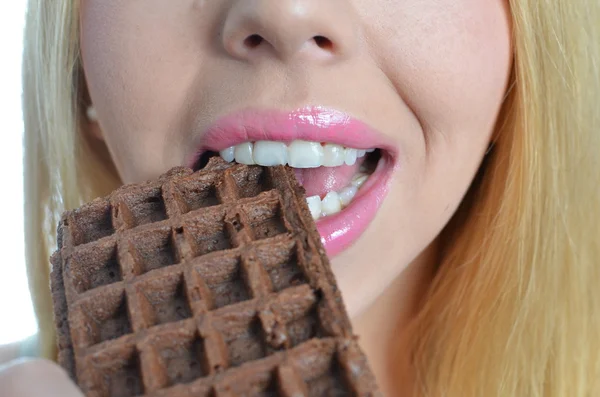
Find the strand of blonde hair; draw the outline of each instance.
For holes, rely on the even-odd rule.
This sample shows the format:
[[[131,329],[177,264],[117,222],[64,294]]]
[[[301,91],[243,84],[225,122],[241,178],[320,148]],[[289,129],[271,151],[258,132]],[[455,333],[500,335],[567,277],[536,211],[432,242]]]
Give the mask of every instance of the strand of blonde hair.
[[[41,355],[48,358],[54,358],[56,353],[52,302],[49,286],[49,256],[56,246],[55,229],[61,214],[65,209],[72,209],[93,198],[107,193],[118,185],[118,178],[102,154],[82,133],[82,88],[79,83],[82,77],[78,43],[79,32],[78,1],[55,1],[33,0],[28,2],[24,46],[23,73],[23,105],[24,125],[25,235],[28,278],[35,312],[38,323]]]
[[[600,303],[597,290],[600,283],[600,172],[598,152],[600,148],[600,123],[598,113],[600,46],[591,37],[600,37],[600,4],[579,2],[511,0],[514,25],[515,65],[514,83],[501,115],[496,142],[480,185],[473,187],[471,199],[447,230],[447,249],[432,289],[414,326],[414,359],[420,379],[420,391],[423,396],[473,396],[588,397],[600,395]]]

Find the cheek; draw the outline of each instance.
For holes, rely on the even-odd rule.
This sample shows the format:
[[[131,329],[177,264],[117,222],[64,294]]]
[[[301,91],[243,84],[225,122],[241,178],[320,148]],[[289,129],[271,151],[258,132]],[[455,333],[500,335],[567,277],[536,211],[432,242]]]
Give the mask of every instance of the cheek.
[[[380,64],[425,129],[433,131],[443,131],[447,138],[458,126],[461,134],[475,129],[484,134],[493,122],[505,90],[511,58],[509,16],[506,0],[461,0],[455,1],[441,0],[424,2],[413,0],[398,6],[372,11],[373,42],[377,43]],[[395,8],[395,12],[385,11]]]
[[[434,238],[454,213],[471,183],[489,143],[506,90],[512,59],[511,53],[509,16],[505,1],[497,0],[409,1],[400,6],[371,10],[370,38],[376,47],[377,61],[418,122],[419,127],[401,133],[407,136],[404,151],[409,154],[395,182],[390,198],[394,203],[397,212],[409,207],[414,210],[398,223],[403,227],[410,225],[414,246]],[[401,226],[396,232],[402,233]]]
[[[505,0],[440,0],[428,2],[415,2],[406,5],[379,26],[379,34],[398,25],[396,32],[389,40],[379,40],[385,48],[380,48],[378,53],[389,54],[379,60],[384,69],[420,124],[422,130],[412,133],[412,152],[424,153],[412,173],[420,178],[421,184],[435,182],[436,186],[448,186],[448,190],[453,192],[453,206],[467,187],[477,168],[489,141],[506,90],[512,57],[509,11]]]
[[[180,15],[186,7],[173,7],[170,2],[151,0],[143,3],[114,0],[86,0],[81,9],[81,46],[83,63],[90,95],[100,117],[103,136],[124,182],[138,181],[153,177],[173,165],[168,162],[181,157],[183,144],[174,144],[183,119],[182,112],[199,63],[199,51],[193,47],[197,44],[192,36],[195,31],[181,23],[190,20]]]

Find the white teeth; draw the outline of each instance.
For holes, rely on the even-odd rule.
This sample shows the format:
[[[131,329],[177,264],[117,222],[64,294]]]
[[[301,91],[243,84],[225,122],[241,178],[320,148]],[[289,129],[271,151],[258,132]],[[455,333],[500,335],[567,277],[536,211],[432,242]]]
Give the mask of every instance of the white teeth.
[[[232,162],[235,158],[234,152],[235,148],[234,146],[227,148],[219,152],[220,156],[226,161],[228,162]]]
[[[288,161],[288,150],[286,144],[282,142],[270,141],[258,141],[254,143],[253,159],[255,163],[262,166],[266,166],[285,165]]]
[[[323,145],[319,142],[297,140],[288,145],[282,142],[274,141],[245,142],[224,149],[219,152],[220,156],[227,162],[235,161],[242,164],[252,165],[257,164],[263,166],[289,165],[296,168],[337,167],[345,164],[350,166],[355,164],[357,159],[376,149],[362,149],[346,148],[340,145],[328,143]],[[329,191],[322,200],[318,194],[307,198],[307,204],[312,216],[316,220],[322,217],[337,213],[350,204],[369,176],[366,172],[365,166],[361,164],[360,170],[352,179],[349,185],[338,191]]]
[[[323,146],[323,156],[322,165],[328,167],[333,167],[340,166],[344,164],[345,156],[345,150],[342,146],[333,144],[327,144]]]
[[[338,192],[334,191],[328,192],[322,200],[317,194],[306,198],[309,209],[314,220],[317,220],[323,217],[337,213],[350,204],[363,184],[368,179],[369,175],[361,173],[357,173],[350,184],[342,189]]]
[[[360,188],[368,178],[368,174],[358,173],[353,177],[351,184],[352,182],[352,185],[358,187],[356,188]]]
[[[235,162],[243,164],[250,165],[254,164],[253,155],[253,144],[250,142],[245,142],[235,146],[234,152]]]
[[[349,204],[356,194],[358,190],[358,187],[352,185],[342,189],[339,193],[339,199],[342,206],[346,206]]]
[[[321,203],[322,207],[321,209],[323,215],[331,215],[341,211],[341,204],[339,196],[337,192],[331,191],[324,197]]]
[[[317,195],[309,197],[306,198],[309,209],[314,220],[316,220],[320,218],[322,210],[322,205],[320,197]]]
[[[345,164],[350,166],[355,164],[357,157],[357,150],[355,149],[347,148],[345,152]]]
[[[323,155],[323,148],[321,144],[317,142],[311,142],[298,140],[292,142],[288,148],[288,154],[289,156],[288,163],[291,167],[300,168],[316,168],[321,166]]]
[[[319,142],[297,140],[288,145],[278,141],[268,141],[246,142],[224,149],[219,152],[222,158],[228,162],[235,161],[239,163],[251,165],[256,164],[263,166],[271,166],[288,164],[293,167],[300,168],[335,167],[343,165],[354,165],[357,159],[363,157],[376,149],[361,149],[347,148],[340,145],[328,143],[323,145]]]

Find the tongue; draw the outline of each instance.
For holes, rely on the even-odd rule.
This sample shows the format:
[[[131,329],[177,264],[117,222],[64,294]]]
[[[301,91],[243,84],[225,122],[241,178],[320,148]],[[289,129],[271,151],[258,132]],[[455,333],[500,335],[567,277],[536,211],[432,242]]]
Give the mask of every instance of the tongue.
[[[322,198],[330,191],[338,191],[349,185],[354,175],[358,172],[364,158],[360,158],[354,165],[350,166],[344,165],[336,167],[330,167],[308,168],[304,169],[296,168],[294,170],[297,179],[301,185],[305,188],[307,197],[318,195]]]

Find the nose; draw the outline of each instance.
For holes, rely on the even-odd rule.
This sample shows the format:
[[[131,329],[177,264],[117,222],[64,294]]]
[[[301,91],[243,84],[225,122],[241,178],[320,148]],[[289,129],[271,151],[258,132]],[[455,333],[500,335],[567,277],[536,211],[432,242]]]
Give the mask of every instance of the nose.
[[[286,62],[300,58],[311,61],[341,59],[348,57],[357,48],[357,31],[355,27],[352,10],[347,1],[335,0],[235,0],[226,15],[222,33],[222,44],[226,52],[236,59],[247,61],[253,61],[267,57],[274,57]]]

